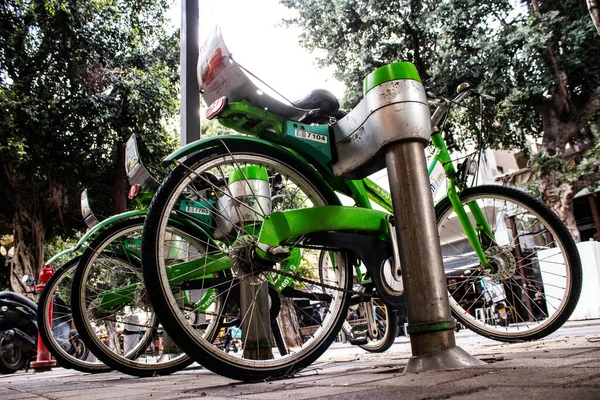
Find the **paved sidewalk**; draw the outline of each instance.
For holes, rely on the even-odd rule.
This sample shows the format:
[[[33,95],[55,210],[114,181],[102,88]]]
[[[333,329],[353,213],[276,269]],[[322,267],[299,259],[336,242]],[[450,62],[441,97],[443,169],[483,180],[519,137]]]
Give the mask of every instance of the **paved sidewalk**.
[[[223,399],[394,399],[545,399],[600,399],[600,326],[590,328],[592,333],[574,337],[558,337],[546,340],[508,345],[487,340],[479,340],[470,332],[458,332],[457,337],[458,344],[471,354],[489,363],[483,367],[403,375],[402,371],[410,356],[410,347],[406,338],[400,338],[389,351],[383,354],[369,354],[355,347],[339,344],[334,345],[320,360],[294,377],[270,382],[240,383],[211,373],[203,369],[186,370],[166,377],[146,378],[134,378],[116,372],[94,375],[88,375],[60,368],[44,373],[19,372],[13,375],[0,375],[0,399],[183,399],[200,398]]]

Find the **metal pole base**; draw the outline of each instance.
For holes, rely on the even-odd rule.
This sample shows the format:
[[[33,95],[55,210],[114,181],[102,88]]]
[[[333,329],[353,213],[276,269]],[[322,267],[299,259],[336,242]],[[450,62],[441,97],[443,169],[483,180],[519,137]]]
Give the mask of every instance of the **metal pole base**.
[[[435,353],[419,356],[415,356],[411,357],[403,373],[416,373],[435,370],[445,370],[485,365],[486,363],[474,357],[458,346],[456,346],[451,348],[439,351]]]

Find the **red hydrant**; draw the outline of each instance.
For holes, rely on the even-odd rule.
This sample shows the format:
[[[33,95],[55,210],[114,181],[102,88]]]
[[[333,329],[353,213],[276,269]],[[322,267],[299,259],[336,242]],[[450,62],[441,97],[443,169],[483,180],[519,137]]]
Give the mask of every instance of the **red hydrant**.
[[[42,372],[51,370],[51,367],[56,366],[56,361],[52,359],[50,353],[44,344],[38,332],[37,347],[37,352],[36,361],[31,363],[31,367],[36,372]],[[39,279],[40,284],[35,287],[37,293],[41,293],[45,285],[53,274],[54,272],[53,268],[47,263],[40,272]],[[52,319],[52,303],[50,303],[48,317],[51,324]],[[37,311],[41,313],[41,310]]]

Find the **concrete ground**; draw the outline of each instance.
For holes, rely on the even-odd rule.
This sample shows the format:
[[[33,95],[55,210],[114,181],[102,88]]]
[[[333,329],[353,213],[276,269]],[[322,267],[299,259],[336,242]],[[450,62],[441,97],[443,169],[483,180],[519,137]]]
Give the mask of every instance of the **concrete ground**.
[[[219,376],[200,368],[193,368],[166,377],[136,378],[116,372],[90,375],[60,368],[44,373],[21,372],[11,375],[0,375],[0,399],[190,399],[199,398],[222,399],[364,399],[520,399],[600,399],[600,320],[568,323],[548,339],[527,343],[505,344],[481,338],[470,331],[460,331],[456,336],[458,345],[471,354],[487,363],[484,367],[410,374],[402,374],[410,356],[410,346],[407,338],[398,338],[390,350],[382,354],[370,354],[348,344],[335,344],[315,363],[292,378],[258,383],[242,383]]]

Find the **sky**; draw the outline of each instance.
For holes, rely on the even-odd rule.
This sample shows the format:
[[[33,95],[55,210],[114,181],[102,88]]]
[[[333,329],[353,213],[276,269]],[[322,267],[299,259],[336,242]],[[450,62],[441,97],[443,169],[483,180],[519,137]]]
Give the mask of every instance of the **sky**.
[[[316,56],[298,45],[301,30],[296,27],[287,28],[282,26],[282,19],[293,17],[295,12],[280,4],[278,0],[199,0],[199,25],[200,47],[216,25],[220,26],[225,43],[237,62],[249,70],[291,101],[301,99],[313,89],[321,88],[329,90],[339,99],[343,97],[344,85],[333,77],[332,69],[318,69],[315,64]],[[181,1],[176,0],[169,16],[174,25],[179,26],[181,17]],[[387,172],[383,171],[371,177],[377,184],[389,191]]]
[[[211,1],[199,0],[199,33],[201,45],[215,26],[219,25],[226,44],[236,61],[260,78],[290,100],[296,100],[305,96],[310,90],[320,88],[328,89],[339,98],[343,97],[344,85],[332,77],[332,71],[319,69],[315,65],[316,55],[300,47],[298,43],[301,30],[295,27],[287,28],[282,26],[282,20],[293,16],[295,12],[279,4],[278,0],[217,0]],[[181,13],[181,3],[177,0],[171,12],[171,18],[174,24],[180,23]]]

